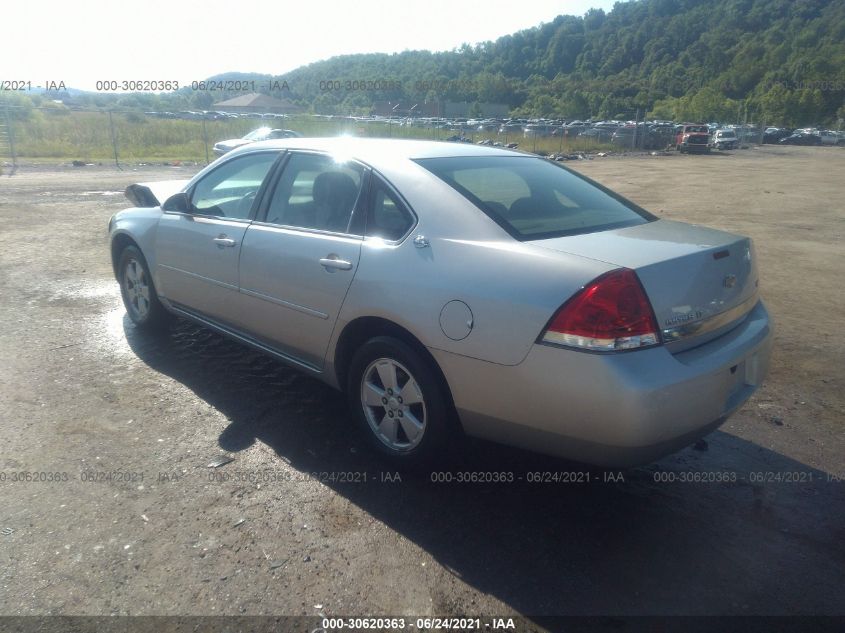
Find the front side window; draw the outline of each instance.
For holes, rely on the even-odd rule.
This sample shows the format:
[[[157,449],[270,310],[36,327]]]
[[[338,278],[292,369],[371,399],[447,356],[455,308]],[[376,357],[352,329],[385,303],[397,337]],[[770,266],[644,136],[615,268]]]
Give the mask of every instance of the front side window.
[[[198,214],[219,216],[227,218],[242,219],[249,218],[253,202],[257,193],[279,154],[273,152],[264,152],[235,158],[209,173],[194,186],[191,196],[192,211]]]
[[[418,163],[461,193],[516,239],[530,240],[601,231],[646,223],[655,218],[632,203],[563,167],[548,160],[526,156],[485,156],[420,159]]]
[[[343,233],[348,232],[351,218],[362,188],[364,170],[359,164],[338,161],[330,156],[315,154],[293,153],[281,176],[273,194],[267,213],[266,221],[274,224]]]

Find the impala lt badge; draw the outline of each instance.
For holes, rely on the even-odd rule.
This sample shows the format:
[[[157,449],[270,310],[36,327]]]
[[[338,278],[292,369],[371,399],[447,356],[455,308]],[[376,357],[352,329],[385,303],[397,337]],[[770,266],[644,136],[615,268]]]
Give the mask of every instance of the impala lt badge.
[[[673,316],[665,320],[665,324],[667,327],[690,322],[700,319],[705,315],[701,310],[697,310]]]

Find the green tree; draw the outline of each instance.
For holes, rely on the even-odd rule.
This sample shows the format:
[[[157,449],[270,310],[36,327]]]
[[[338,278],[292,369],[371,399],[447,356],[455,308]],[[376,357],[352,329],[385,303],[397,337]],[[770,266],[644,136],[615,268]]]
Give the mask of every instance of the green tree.
[[[759,99],[761,110],[761,117],[765,122],[780,126],[785,125],[792,121],[788,121],[788,115],[792,98],[791,91],[787,89],[785,85],[781,83],[776,83]]]

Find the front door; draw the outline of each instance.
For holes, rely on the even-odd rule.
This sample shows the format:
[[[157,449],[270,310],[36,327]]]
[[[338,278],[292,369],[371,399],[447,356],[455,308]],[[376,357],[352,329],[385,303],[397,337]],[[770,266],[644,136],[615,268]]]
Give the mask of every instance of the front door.
[[[190,202],[188,212],[165,211],[159,223],[156,236],[156,282],[159,292],[176,306],[220,322],[237,323],[238,283],[238,263],[245,234],[251,220],[252,207],[257,193],[278,155],[278,151],[243,155],[226,162],[207,174],[192,187],[188,194]]]

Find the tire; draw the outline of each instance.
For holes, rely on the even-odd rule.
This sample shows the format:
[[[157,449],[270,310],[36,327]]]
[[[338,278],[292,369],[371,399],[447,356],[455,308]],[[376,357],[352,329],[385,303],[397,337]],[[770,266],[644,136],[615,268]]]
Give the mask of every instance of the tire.
[[[348,374],[347,394],[350,406],[370,446],[396,466],[415,469],[436,464],[448,456],[457,440],[451,403],[445,386],[430,362],[404,342],[394,337],[380,336],[367,341],[354,353]]]
[[[150,271],[141,251],[136,246],[127,246],[122,250],[118,259],[118,276],[123,302],[129,317],[139,329],[150,330],[160,329],[168,323],[170,315],[160,302],[157,296]]]

